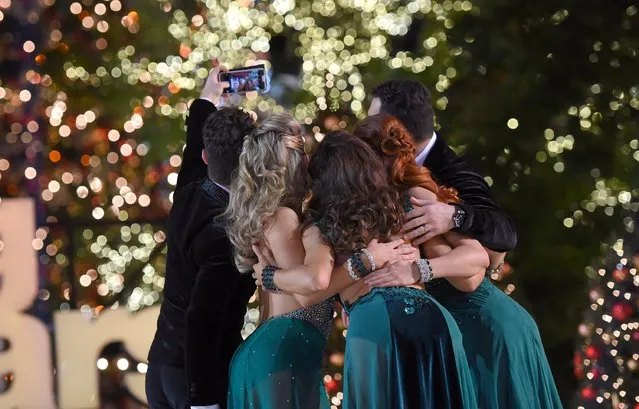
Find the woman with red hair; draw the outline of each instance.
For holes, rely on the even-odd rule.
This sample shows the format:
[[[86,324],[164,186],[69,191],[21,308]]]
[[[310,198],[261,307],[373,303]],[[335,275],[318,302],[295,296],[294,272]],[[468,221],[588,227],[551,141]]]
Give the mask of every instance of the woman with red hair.
[[[471,276],[451,274],[449,270],[445,275],[433,268],[428,276],[420,274],[420,261],[405,269],[401,265],[387,266],[366,277],[365,282],[372,287],[392,287],[422,282],[430,294],[452,313],[462,332],[465,350],[475,381],[478,405],[485,409],[556,409],[562,407],[536,324],[527,311],[491,283],[482,270]],[[438,186],[427,169],[416,164],[413,138],[400,121],[390,115],[373,115],[360,122],[353,133],[366,142],[381,156],[388,171],[391,183],[404,194],[406,211],[412,208],[411,197],[455,203],[460,201],[455,190]],[[427,257],[435,258],[454,251],[460,240],[470,240],[453,231],[425,242],[420,251]],[[501,264],[505,254],[487,250],[491,266]],[[403,262],[406,268],[410,262]]]

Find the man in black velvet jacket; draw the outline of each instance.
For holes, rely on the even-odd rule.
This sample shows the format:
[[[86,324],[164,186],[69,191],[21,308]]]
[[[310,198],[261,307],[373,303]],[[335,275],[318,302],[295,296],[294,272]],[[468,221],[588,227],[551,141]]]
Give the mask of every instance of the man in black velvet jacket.
[[[167,227],[168,250],[163,301],[157,325],[157,330],[149,355],[149,365],[146,381],[147,398],[151,409],[224,408],[226,404],[229,365],[232,356],[242,340],[241,334],[247,302],[256,289],[251,275],[240,275],[234,264],[232,249],[222,221],[216,219],[225,209],[229,201],[228,190],[232,173],[237,167],[244,137],[255,128],[253,117],[237,108],[224,108],[216,111],[215,105],[220,101],[224,84],[217,82],[218,71],[217,67],[207,80],[200,98],[192,103],[187,121],[187,140]]]
[[[415,209],[409,215],[411,219],[404,227],[405,230],[414,230],[405,237],[417,245],[433,237],[454,229],[460,233],[475,238],[487,248],[500,252],[505,252],[514,248],[517,242],[517,237],[513,221],[500,210],[491,195],[490,188],[482,176],[456,155],[440,136],[434,133],[434,116],[430,94],[424,85],[417,81],[409,80],[392,80],[378,85],[372,92],[373,99],[368,114],[388,113],[399,119],[414,137],[416,144],[416,163],[427,167],[438,182],[444,186],[456,188],[463,203],[452,205],[431,201],[420,201],[414,205]]]

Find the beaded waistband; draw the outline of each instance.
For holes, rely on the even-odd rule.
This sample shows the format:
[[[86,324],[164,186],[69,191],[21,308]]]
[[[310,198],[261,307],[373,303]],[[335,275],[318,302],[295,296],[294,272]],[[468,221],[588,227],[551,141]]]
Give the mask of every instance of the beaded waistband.
[[[362,296],[352,303],[347,302],[343,303],[345,309],[350,313],[355,307],[371,300],[375,295],[380,294],[386,299],[393,298],[407,297],[412,298],[429,298],[428,294],[424,291],[420,289],[412,287],[383,287],[379,288],[377,287],[372,289],[369,293]]]
[[[264,323],[278,319],[290,318],[299,319],[308,322],[318,329],[323,334],[325,338],[328,338],[333,326],[333,316],[334,310],[333,306],[334,298],[322,302],[306,308],[301,308],[287,313],[272,317],[264,321]]]

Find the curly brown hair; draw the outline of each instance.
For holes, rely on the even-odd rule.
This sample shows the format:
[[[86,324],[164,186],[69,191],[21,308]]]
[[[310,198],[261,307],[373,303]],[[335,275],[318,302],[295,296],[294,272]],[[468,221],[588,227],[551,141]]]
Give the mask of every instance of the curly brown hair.
[[[390,185],[386,171],[380,157],[364,142],[345,131],[334,131],[327,134],[313,155],[309,165],[309,172],[312,179],[311,198],[309,202],[305,227],[316,221],[337,256],[346,255],[365,247],[373,239],[386,241],[401,228],[404,215],[399,192]]]
[[[412,136],[399,120],[389,114],[372,115],[358,123],[353,133],[358,138],[364,141],[370,146],[381,156],[390,177],[392,183],[398,190],[403,191],[412,187],[422,187],[434,193],[440,201],[447,203],[460,203],[457,191],[453,188],[444,187],[437,184],[428,169],[415,163],[415,146]]]

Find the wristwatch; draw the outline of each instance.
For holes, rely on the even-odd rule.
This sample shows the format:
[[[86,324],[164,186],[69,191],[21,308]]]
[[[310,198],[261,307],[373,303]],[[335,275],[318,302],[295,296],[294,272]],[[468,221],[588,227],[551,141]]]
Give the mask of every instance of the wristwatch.
[[[454,226],[454,228],[458,229],[462,226],[466,216],[466,212],[459,206],[455,204],[453,206],[455,207],[455,211],[452,218]]]

